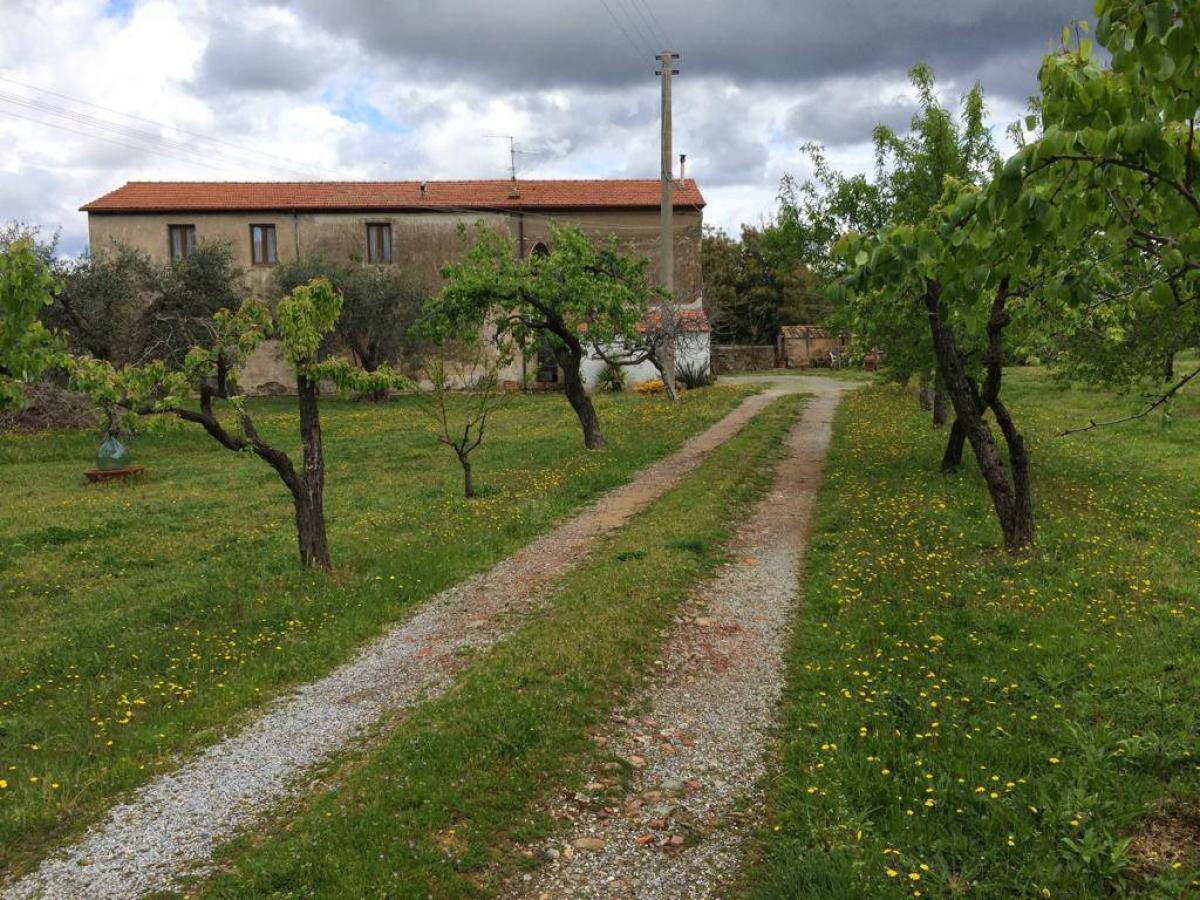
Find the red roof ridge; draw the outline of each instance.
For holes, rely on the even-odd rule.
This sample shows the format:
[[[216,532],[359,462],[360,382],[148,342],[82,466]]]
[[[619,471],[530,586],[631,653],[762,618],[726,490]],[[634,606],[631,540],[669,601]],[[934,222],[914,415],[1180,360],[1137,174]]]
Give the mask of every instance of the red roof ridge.
[[[657,179],[571,179],[510,179],[370,181],[131,181],[82,206],[84,212],[250,211],[303,209],[348,210],[454,207],[485,210],[491,208],[647,208],[659,205],[661,182]],[[706,203],[695,179],[678,179],[675,206],[700,208]]]

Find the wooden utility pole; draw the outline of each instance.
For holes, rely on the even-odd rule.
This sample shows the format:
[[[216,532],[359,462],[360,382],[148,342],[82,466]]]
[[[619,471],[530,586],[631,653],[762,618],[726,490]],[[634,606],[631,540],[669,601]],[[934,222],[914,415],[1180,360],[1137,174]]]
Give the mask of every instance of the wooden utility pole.
[[[672,75],[679,72],[673,68],[674,61],[680,59],[679,55],[669,50],[665,50],[656,58],[661,62],[662,94],[661,165],[661,239],[662,287],[670,295],[674,295],[673,189],[672,114],[672,98],[671,89]]]
[[[661,285],[663,292],[660,307],[660,327],[667,338],[660,351],[660,368],[666,393],[672,402],[678,399],[676,384],[676,360],[678,332],[674,303],[675,278],[673,219],[672,97],[671,92],[672,75],[679,73],[672,66],[680,56],[667,48],[657,58],[661,63],[662,95],[661,170]]]

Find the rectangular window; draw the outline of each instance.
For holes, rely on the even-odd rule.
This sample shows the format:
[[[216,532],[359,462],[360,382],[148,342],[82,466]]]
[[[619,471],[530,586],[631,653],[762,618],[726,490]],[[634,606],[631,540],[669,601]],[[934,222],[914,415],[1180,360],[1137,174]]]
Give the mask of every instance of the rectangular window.
[[[169,234],[170,254],[172,262],[187,258],[195,248],[196,239],[195,234],[195,225],[168,225]]]
[[[250,225],[253,265],[277,265],[276,229],[274,225]]]
[[[367,262],[372,263],[392,263],[392,237],[390,224],[367,224]]]

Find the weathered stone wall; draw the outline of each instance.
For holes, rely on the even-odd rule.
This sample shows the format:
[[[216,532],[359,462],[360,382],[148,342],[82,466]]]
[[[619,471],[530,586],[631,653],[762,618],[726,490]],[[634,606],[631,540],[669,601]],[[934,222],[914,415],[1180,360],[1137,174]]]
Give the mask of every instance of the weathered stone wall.
[[[746,371],[758,371],[769,370],[775,367],[776,349],[774,345],[713,345],[712,350],[712,360],[713,372],[718,375]]]
[[[811,366],[816,362],[823,360],[830,351],[837,351],[843,346],[837,335],[825,337],[799,338],[783,338],[785,365],[790,368],[806,368]]]

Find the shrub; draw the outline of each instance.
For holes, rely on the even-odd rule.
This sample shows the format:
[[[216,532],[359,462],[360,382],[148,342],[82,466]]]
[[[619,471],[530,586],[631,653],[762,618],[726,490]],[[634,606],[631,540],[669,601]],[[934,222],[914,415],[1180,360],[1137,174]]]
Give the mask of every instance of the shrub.
[[[660,377],[636,384],[633,389],[640,395],[647,396],[665,393],[665,386]],[[687,389],[686,385],[681,382],[677,384],[677,390],[681,393]]]
[[[608,364],[601,371],[598,376],[597,386],[601,390],[608,392],[620,392],[625,390],[627,377],[625,371],[622,367]]]
[[[693,389],[710,386],[715,383],[716,377],[712,372],[710,366],[706,363],[695,364],[691,363],[682,363],[677,366],[676,375],[678,383],[689,389]]]

